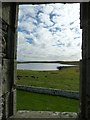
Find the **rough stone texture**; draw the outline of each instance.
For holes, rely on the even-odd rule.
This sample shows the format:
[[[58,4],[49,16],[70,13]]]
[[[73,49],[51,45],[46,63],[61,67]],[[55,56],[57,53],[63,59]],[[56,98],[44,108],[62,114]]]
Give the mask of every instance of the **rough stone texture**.
[[[3,24],[2,42],[0,41],[0,48],[2,48],[2,52],[0,55],[0,63],[1,75],[3,72],[3,78],[0,78],[0,116],[5,116],[4,119],[4,120],[8,117],[14,114],[15,108],[14,110],[15,96],[14,92],[15,86],[15,70],[14,66],[15,66],[14,62],[16,58],[16,46],[15,31],[17,23],[15,23],[16,11],[16,4],[14,3],[10,3],[6,2],[6,3],[3,2],[2,6],[2,10],[3,12],[2,17],[0,14],[0,18],[4,18],[2,19],[5,20],[1,23]],[[81,17],[80,15],[81,22],[80,22],[82,30],[82,53],[81,70],[81,75],[80,86],[81,84],[80,91],[81,95],[80,96],[80,102],[81,106],[80,108],[81,110],[80,115],[80,119],[83,120],[90,120],[90,82],[90,2],[88,3],[81,3],[80,13]],[[1,40],[1,27],[0,29],[0,38]],[[3,85],[3,95],[2,94],[2,83]],[[23,113],[22,115],[26,116],[28,115]],[[0,7],[0,13],[1,11],[1,5]],[[4,69],[8,69],[11,71],[6,70]],[[32,112],[29,117],[33,114]],[[5,79],[5,81],[4,85],[3,83]],[[37,112],[35,112],[34,117],[36,113]],[[5,78],[4,76],[5,73]],[[65,116],[66,112],[64,115]],[[1,49],[0,51],[1,53]],[[6,64],[6,68],[5,66]],[[43,114],[45,114],[44,112]],[[0,20],[1,22],[1,19]],[[10,64],[11,63],[13,64]],[[2,71],[3,70],[5,71]]]
[[[2,3],[2,7],[3,13],[2,11],[2,16],[6,23],[7,22],[9,25],[10,23],[10,18],[9,20],[10,12],[10,4],[9,3],[3,4],[5,3]],[[7,10],[7,15],[6,13]]]
[[[39,93],[47,94],[54,95],[67,97],[77,99],[79,99],[79,92],[72,91],[68,91],[67,89],[67,91],[58,89],[48,88],[40,87],[28,86],[18,85],[16,88],[19,90],[23,90],[32,92]]]
[[[0,1],[0,16],[2,19],[2,3]]]
[[[2,119],[2,108],[3,110],[2,105],[2,23],[0,18],[0,120]],[[2,6],[1,1],[0,3],[0,17],[2,17],[2,8],[1,10]]]
[[[12,61],[8,59],[3,59],[3,66],[2,71],[3,69],[2,78],[3,76],[2,87],[2,92],[3,94],[8,93],[6,92],[11,90],[13,85],[13,80],[12,82],[13,76],[11,74],[11,69],[12,71],[11,66],[12,68],[11,64],[12,66]]]
[[[16,101],[15,103],[16,99],[14,94],[16,94],[15,89],[15,68],[14,70],[15,63],[14,65],[16,51],[15,50],[16,45],[15,34],[15,29],[16,31],[15,24],[16,4],[14,3],[2,3],[2,16],[0,16],[0,22],[2,22],[2,35],[1,32],[1,25],[0,28],[0,37],[2,41],[0,45],[1,45],[2,50],[0,56],[2,60],[0,66],[1,64],[1,73],[0,77],[1,75],[2,77],[0,81],[1,84],[0,89],[1,89],[0,94],[0,113],[1,117],[5,120],[10,116],[14,114],[16,110],[15,111],[16,105],[15,107]]]
[[[17,112],[15,116],[13,116],[8,120],[11,120],[18,119],[18,120],[22,118],[23,119],[28,119],[29,117],[29,120],[33,119],[37,118],[35,119],[39,118],[40,119],[41,117],[41,120],[45,119],[46,120],[48,117],[49,119],[50,120],[50,118],[54,120],[55,119],[56,120],[57,117],[59,120],[67,120],[65,119],[72,120],[78,120],[78,114],[74,112],[56,112],[42,111],[20,111],[18,112]]]

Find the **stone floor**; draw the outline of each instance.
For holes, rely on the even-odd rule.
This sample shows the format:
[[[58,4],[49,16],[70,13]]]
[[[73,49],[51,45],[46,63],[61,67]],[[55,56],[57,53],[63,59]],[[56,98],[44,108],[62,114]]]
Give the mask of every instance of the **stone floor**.
[[[35,119],[46,120],[48,119],[53,120],[51,119],[55,120],[57,119],[60,120],[78,120],[78,116],[77,113],[73,112],[56,112],[42,111],[18,111],[15,116],[13,116],[8,120],[24,120],[25,119],[30,120],[34,118]]]

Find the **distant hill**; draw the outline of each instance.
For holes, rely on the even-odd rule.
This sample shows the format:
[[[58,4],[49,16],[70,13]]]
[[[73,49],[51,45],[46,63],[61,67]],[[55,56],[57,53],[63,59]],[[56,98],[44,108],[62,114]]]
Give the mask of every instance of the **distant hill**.
[[[62,61],[59,63],[64,64],[70,64],[75,65],[79,65],[80,61]]]
[[[79,65],[79,61],[17,61],[17,65],[18,64],[22,63],[20,64],[25,63],[55,63],[68,64],[75,65]]]

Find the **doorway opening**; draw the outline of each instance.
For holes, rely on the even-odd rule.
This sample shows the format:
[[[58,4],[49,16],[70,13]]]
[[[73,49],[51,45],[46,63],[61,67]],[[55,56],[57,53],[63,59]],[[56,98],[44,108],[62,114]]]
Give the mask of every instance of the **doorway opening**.
[[[67,95],[69,90],[70,92],[75,91],[74,95],[78,96],[79,92],[79,61],[81,58],[81,40],[80,19],[79,21],[80,3],[66,4],[55,3],[51,3],[49,4],[20,5],[19,7],[18,24],[18,33],[17,54],[17,64],[18,62],[17,69],[17,103],[17,109],[20,110],[44,111],[57,111],[64,112],[68,111],[73,112],[78,112],[79,108],[79,97],[78,100],[77,100],[72,97],[72,95],[70,99]],[[66,95],[66,98],[63,94],[62,96],[56,94],[58,92],[62,93],[63,90]],[[32,90],[29,92],[23,91],[21,90],[26,90],[24,89],[28,89]],[[46,95],[45,90],[48,91]],[[62,91],[54,91],[57,90],[57,89]],[[52,90],[53,92],[54,90],[53,95],[52,94]],[[44,93],[42,92],[39,91],[44,91]],[[78,90],[78,94],[76,94],[77,92]],[[71,108],[70,110],[70,106],[72,106]],[[56,104],[56,106],[53,105]],[[29,103],[31,104],[26,104]]]

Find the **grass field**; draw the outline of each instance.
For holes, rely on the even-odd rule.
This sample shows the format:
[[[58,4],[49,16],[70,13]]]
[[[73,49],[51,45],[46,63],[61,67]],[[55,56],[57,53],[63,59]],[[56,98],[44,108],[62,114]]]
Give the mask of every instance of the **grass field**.
[[[52,111],[67,112],[78,112],[79,108],[79,101],[77,100],[66,98],[57,96],[47,95],[35,93],[27,92],[18,90],[17,93],[17,110],[24,110],[39,111]]]
[[[79,89],[79,68],[78,66],[76,67],[72,67],[64,68],[60,70],[52,71],[40,71],[22,70],[17,70],[17,84],[22,85],[26,85],[42,87],[54,88],[66,90],[73,90],[78,91]],[[64,112],[62,111],[69,112],[78,112],[79,106],[79,100],[76,100],[63,97],[57,96],[48,95],[35,93],[27,92],[18,90],[17,93],[17,110],[24,110],[47,111],[57,111]]]
[[[43,87],[53,88],[67,90],[73,90],[78,91],[79,89],[79,68],[77,65],[76,67],[72,67],[64,68],[60,70],[52,71],[39,71],[23,70],[17,70],[17,84],[22,85],[34,86]]]

